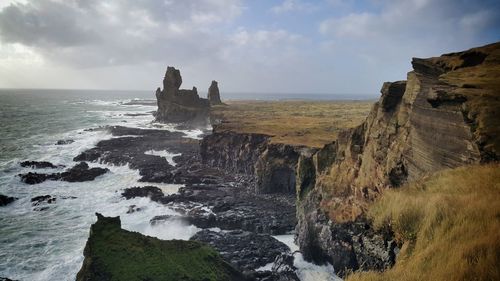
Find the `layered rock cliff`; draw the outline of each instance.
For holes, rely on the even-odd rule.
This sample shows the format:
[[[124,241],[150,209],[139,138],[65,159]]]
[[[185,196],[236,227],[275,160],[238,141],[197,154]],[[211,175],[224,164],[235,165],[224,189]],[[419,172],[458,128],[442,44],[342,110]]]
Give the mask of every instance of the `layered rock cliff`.
[[[213,81],[209,91],[209,99],[200,98],[195,86],[192,90],[180,89],[182,82],[182,78],[179,70],[172,67],[168,67],[163,82],[163,91],[159,87],[156,91],[156,95],[158,107],[156,114],[156,120],[161,122],[174,123],[180,123],[192,127],[205,127],[209,124],[210,104],[221,104],[217,82]]]
[[[295,176],[295,172],[300,155],[310,155],[316,150],[302,146],[293,146],[285,144],[281,144],[271,143],[270,136],[259,134],[236,133],[231,131],[219,130],[218,126],[214,126],[213,134],[204,137],[201,143],[201,154],[203,162],[208,165],[226,170],[227,172],[248,175],[254,178],[255,182],[255,193],[283,193],[294,194],[296,185]]]
[[[351,270],[377,269],[381,270],[393,264],[397,249],[389,231],[375,232],[364,216],[367,206],[387,188],[395,188],[409,181],[414,181],[430,173],[440,170],[475,163],[498,160],[500,155],[498,135],[500,115],[498,110],[500,103],[500,42],[488,46],[428,59],[412,59],[413,71],[409,72],[407,81],[384,83],[380,100],[375,104],[365,122],[353,129],[342,133],[336,141],[326,146],[310,157],[301,156],[298,163],[297,176],[297,241],[306,258],[318,262],[331,262],[341,276]]]

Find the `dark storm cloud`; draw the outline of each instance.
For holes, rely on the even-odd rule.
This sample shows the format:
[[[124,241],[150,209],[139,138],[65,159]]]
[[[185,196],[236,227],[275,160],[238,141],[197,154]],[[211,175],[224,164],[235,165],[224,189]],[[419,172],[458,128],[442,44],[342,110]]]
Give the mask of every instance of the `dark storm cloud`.
[[[90,29],[80,25],[76,19],[80,18],[80,12],[67,5],[49,1],[37,1],[32,4],[13,4],[0,11],[0,35],[3,42],[12,43],[20,43],[30,46],[34,45],[59,46],[72,46],[85,44],[89,42],[98,40],[98,35]]]
[[[191,59],[208,52],[215,52],[221,47],[214,27],[224,23],[240,13],[239,1],[225,0],[210,0],[158,1],[150,0],[136,1],[132,0],[122,1],[95,1],[73,0],[65,1],[43,0],[35,0],[25,4],[11,4],[0,11],[0,36],[2,43],[18,43],[36,48],[45,58],[83,66],[114,65],[118,64],[154,61],[164,58]]]

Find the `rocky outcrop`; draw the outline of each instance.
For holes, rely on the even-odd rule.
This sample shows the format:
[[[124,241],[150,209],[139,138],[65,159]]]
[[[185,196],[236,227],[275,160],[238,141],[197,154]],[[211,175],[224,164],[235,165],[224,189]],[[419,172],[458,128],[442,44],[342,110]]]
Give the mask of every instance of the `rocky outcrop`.
[[[65,166],[59,165],[57,166],[49,162],[45,161],[24,161],[20,163],[21,168],[22,167],[27,167],[35,169],[56,168],[63,167]]]
[[[217,81],[213,80],[208,90],[208,94],[207,97],[209,101],[210,105],[218,105],[222,104],[222,101],[221,100]]]
[[[17,201],[17,198],[8,196],[1,194],[0,195],[0,206],[5,206],[15,201],[16,199]]]
[[[30,172],[23,174],[18,174],[22,182],[33,185],[43,182],[47,180],[60,180],[70,182],[77,182],[92,181],[97,177],[107,173],[110,169],[97,167],[91,168],[84,162],[80,162],[80,163],[65,171],[61,173],[44,174],[42,173]]]
[[[146,186],[142,187],[135,187],[127,188],[122,192],[122,196],[128,200],[137,197],[147,197],[151,198],[152,201],[157,201],[161,199],[164,195],[161,189],[157,187],[153,186]]]
[[[311,154],[314,149],[309,148],[302,146],[293,146],[285,144],[271,143],[269,136],[261,134],[249,134],[218,130],[217,126],[215,126],[212,134],[204,137],[201,143],[201,151],[202,161],[210,166],[219,168],[233,173],[249,175],[255,179],[255,193],[283,193],[294,194],[296,185],[295,172],[300,155],[305,154]]]
[[[226,232],[216,232],[205,229],[192,236],[191,240],[203,242],[208,244],[220,252],[223,258],[228,261],[234,266],[243,272],[247,271],[251,271],[263,266],[272,262],[281,254],[289,251],[287,246],[271,236],[238,230]]]
[[[497,109],[492,110],[498,102],[498,90],[494,90],[495,77],[500,65],[500,43],[484,47],[431,59],[412,59],[413,71],[409,72],[407,81],[384,83],[380,100],[375,104],[365,122],[355,128],[340,134],[338,139],[310,157],[300,157],[297,171],[297,211],[298,221],[296,239],[306,258],[318,262],[330,262],[341,276],[350,270],[383,269],[393,265],[397,247],[392,240],[390,232],[374,231],[364,215],[368,205],[387,188],[395,188],[409,181],[415,181],[427,174],[448,168],[499,159],[498,143],[492,135],[492,126],[500,117]],[[476,80],[477,73],[481,73],[485,80]],[[483,74],[482,68],[489,70]]]
[[[190,185],[180,188],[178,193],[160,198],[150,197],[158,202],[170,205],[184,215],[175,217],[169,216],[162,216],[153,220],[155,224],[165,220],[181,220],[201,228],[209,228],[216,227],[227,230],[242,230],[273,235],[285,234],[293,231],[296,224],[295,211],[295,201],[293,195],[275,194],[255,194],[250,181],[243,177],[237,182],[227,182],[214,184]]]
[[[209,121],[210,103],[208,99],[204,99],[199,97],[195,86],[192,90],[180,89],[182,82],[182,78],[179,70],[169,66],[167,69],[163,82],[163,91],[159,88],[157,89],[156,94],[158,109],[156,113],[156,120],[161,122],[174,123],[179,123],[185,126],[196,127],[206,127]],[[218,87],[217,89],[217,97],[218,95]],[[215,97],[215,92],[213,96]]]
[[[76,277],[76,281],[141,280],[187,280],[197,281],[202,280],[247,280],[247,278],[222,259],[220,255],[211,247],[199,242],[193,241],[170,240],[166,241],[121,229],[121,222],[119,217],[105,217],[96,213],[98,219],[96,223],[91,226],[90,235],[85,247],[83,264]]]

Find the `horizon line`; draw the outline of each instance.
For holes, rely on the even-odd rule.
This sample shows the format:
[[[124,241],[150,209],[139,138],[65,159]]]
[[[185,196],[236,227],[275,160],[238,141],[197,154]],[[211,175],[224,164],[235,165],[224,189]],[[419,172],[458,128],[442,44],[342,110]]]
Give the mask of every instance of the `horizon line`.
[[[87,88],[6,88],[0,87],[0,91],[9,90],[39,90],[46,91],[50,90],[57,91],[116,91],[127,92],[125,91],[132,92],[146,92],[150,91],[154,94],[155,90],[138,89],[109,89]],[[237,94],[287,94],[302,95],[306,94],[315,95],[379,95],[380,93],[373,94],[367,93],[338,93],[316,92],[292,92],[270,91],[225,91],[226,93]],[[204,92],[199,91],[198,93],[207,93],[208,91]]]

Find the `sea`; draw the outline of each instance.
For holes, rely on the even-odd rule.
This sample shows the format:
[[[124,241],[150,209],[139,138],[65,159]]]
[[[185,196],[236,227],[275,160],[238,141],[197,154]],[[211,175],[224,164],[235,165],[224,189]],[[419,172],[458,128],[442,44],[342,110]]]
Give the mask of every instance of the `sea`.
[[[188,239],[201,229],[177,220],[151,226],[149,221],[153,216],[175,214],[174,210],[145,198],[126,200],[120,195],[123,189],[134,186],[146,186],[152,183],[139,182],[139,172],[126,166],[114,166],[97,163],[88,163],[92,167],[105,167],[111,171],[89,182],[73,183],[58,181],[47,181],[34,185],[23,184],[17,174],[29,172],[31,168],[22,168],[19,163],[26,160],[45,161],[68,167],[75,165],[72,158],[103,140],[114,137],[104,130],[87,130],[93,128],[110,125],[167,130],[176,130],[172,125],[155,123],[152,114],[156,107],[154,102],[146,103],[141,101],[154,99],[154,93],[150,91],[49,90],[17,90],[0,90],[0,194],[19,198],[11,204],[0,208],[0,276],[22,281],[74,280],[83,262],[83,250],[89,234],[90,225],[96,221],[95,213],[99,212],[106,216],[121,216],[122,228],[162,239]],[[294,256],[299,278],[303,281],[338,280],[331,265],[317,265],[304,261],[299,251]],[[41,210],[40,206],[33,206],[31,198],[43,195],[56,196],[56,203],[46,205],[47,209]],[[293,234],[274,236],[290,247],[292,253],[299,250],[293,241]],[[182,185],[153,183],[167,194],[175,194]],[[201,130],[184,130],[185,138],[200,138]],[[135,205],[142,210],[128,214],[129,205]],[[66,145],[55,145],[60,140],[74,140]],[[265,99],[279,99],[284,96],[264,95]],[[57,172],[65,169],[45,169],[38,172]],[[171,155],[166,150],[162,155],[171,161]],[[260,269],[270,269],[270,264]],[[244,95],[236,98],[248,99]],[[290,99],[298,98],[291,94]]]

